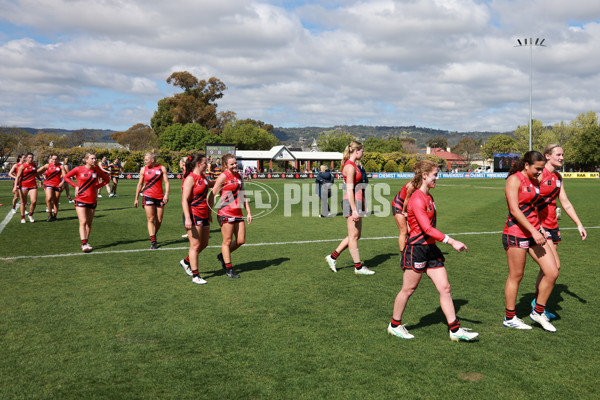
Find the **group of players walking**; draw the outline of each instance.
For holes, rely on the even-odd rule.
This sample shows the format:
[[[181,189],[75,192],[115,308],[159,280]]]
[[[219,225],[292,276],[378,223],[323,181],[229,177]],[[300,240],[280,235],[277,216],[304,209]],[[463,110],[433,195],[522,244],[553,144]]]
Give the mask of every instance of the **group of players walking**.
[[[516,300],[528,253],[540,267],[530,319],[550,333],[557,330],[550,322],[555,316],[545,308],[559,274],[560,264],[557,247],[561,239],[557,221],[557,197],[567,215],[576,223],[582,241],[588,236],[567,196],[558,168],[563,165],[563,149],[557,145],[549,145],[543,153],[528,151],[511,169],[505,185],[505,194],[509,211],[502,238],[508,261],[508,276],[505,287],[506,308],[503,326],[517,329],[531,329],[516,313]],[[400,231],[399,240],[403,278],[402,288],[395,298],[392,319],[387,329],[390,334],[405,339],[413,338],[401,321],[407,303],[425,274],[431,279],[439,293],[440,305],[448,324],[450,340],[472,341],[479,334],[462,327],[455,311],[443,254],[435,243],[442,242],[451,246],[458,252],[469,251],[465,244],[444,234],[436,228],[437,214],[434,200],[429,191],[437,186],[438,164],[428,160],[416,162],[414,178],[402,187],[392,202],[393,215]],[[215,198],[220,195],[221,201],[217,216],[222,235],[221,253],[216,257],[229,278],[240,278],[231,263],[231,254],[245,243],[246,224],[253,222],[249,202],[243,195],[244,185],[235,155],[224,155],[218,173],[209,178],[207,157],[196,152],[181,160],[183,222],[189,242],[188,254],[179,263],[195,284],[206,284],[198,269],[198,256],[208,245]],[[28,194],[31,204],[28,217],[32,223],[37,197],[36,178],[43,174],[50,221],[55,220],[58,209],[58,197],[64,182],[74,187],[82,250],[86,252],[93,250],[88,241],[100,189],[111,181],[110,171],[97,165],[95,154],[86,154],[83,165],[68,171],[65,164],[59,165],[57,156],[51,156],[49,162],[37,171],[32,154],[28,153],[16,168],[14,193],[21,198],[21,223],[25,222],[25,208]],[[332,253],[326,256],[326,261],[332,272],[337,272],[337,259],[347,247],[354,263],[354,272],[358,275],[371,275],[375,273],[362,263],[358,247],[362,229],[362,220],[367,210],[364,197],[365,173],[359,166],[365,148],[360,142],[354,141],[346,147],[342,164],[342,172],[344,183],[343,214],[346,219],[347,235]],[[165,167],[157,164],[154,153],[146,153],[136,189],[134,207],[138,207],[141,194],[152,249],[158,248],[157,235],[161,226],[170,186]],[[116,195],[115,183],[109,194]],[[246,211],[246,218],[242,212],[242,205]]]
[[[506,306],[503,326],[518,329],[532,329],[516,316],[516,301],[519,285],[522,280],[527,254],[541,267],[535,284],[536,293],[531,305],[530,319],[549,332],[556,332],[556,328],[549,321],[556,317],[545,308],[559,273],[560,265],[557,249],[561,237],[557,221],[557,197],[570,218],[576,223],[581,239],[585,240],[587,234],[567,196],[558,168],[562,167],[564,159],[563,149],[558,145],[553,143],[544,150],[544,154],[534,151],[527,152],[511,169],[505,185],[505,193],[509,212],[502,236],[502,240],[507,256],[509,271],[505,287]],[[450,340],[472,341],[479,334],[462,327],[454,308],[448,277],[444,264],[445,258],[435,243],[442,242],[451,246],[458,252],[469,251],[465,244],[441,232],[436,228],[437,214],[434,200],[430,193],[431,189],[435,188],[438,177],[438,165],[428,159],[416,162],[414,178],[404,185],[392,201],[393,214],[400,231],[399,244],[403,274],[402,288],[395,299],[392,319],[387,329],[390,334],[405,339],[414,338],[402,323],[402,316],[408,301],[418,286],[424,273],[430,278],[439,293],[440,305],[448,324]],[[356,164],[361,160],[364,149],[361,143],[354,141],[345,149],[342,171],[345,186],[343,203],[344,215],[347,219],[347,235],[333,252],[325,258],[330,269],[337,273],[337,259],[341,252],[348,248],[354,263],[356,274],[365,275],[375,274],[360,262],[358,243],[362,227],[364,193],[361,181],[361,173]]]

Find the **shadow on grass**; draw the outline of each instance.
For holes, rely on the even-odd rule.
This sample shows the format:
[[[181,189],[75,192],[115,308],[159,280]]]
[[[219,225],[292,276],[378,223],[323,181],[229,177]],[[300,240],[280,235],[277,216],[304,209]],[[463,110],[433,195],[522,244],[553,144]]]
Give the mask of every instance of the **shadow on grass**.
[[[114,247],[117,246],[121,245],[134,243],[147,241],[148,242],[150,241],[146,238],[142,239],[128,240],[122,240],[114,242],[109,244],[103,245],[94,246],[94,249],[97,250]]]
[[[368,260],[364,260],[363,263],[366,266],[370,269],[374,269],[391,258],[392,256],[396,256],[399,254],[395,253],[387,253],[385,254],[380,254]],[[338,271],[345,269],[351,268],[355,268],[354,267],[351,263],[350,265],[344,266],[338,266],[336,267]]]
[[[126,207],[108,208],[102,208],[98,210],[102,212],[109,211],[117,211],[121,210],[134,209],[133,205],[130,207]]]
[[[564,299],[564,295],[568,295],[578,300],[582,304],[587,304],[587,300],[581,297],[577,294],[569,290],[567,285],[561,284],[556,284],[548,301],[547,307],[548,311],[556,315],[555,321],[562,319],[556,310],[562,310],[560,304]],[[531,311],[531,303],[535,297],[535,293],[527,293],[522,295],[516,307],[517,313],[520,315],[528,315]]]
[[[261,270],[269,267],[273,267],[281,264],[286,261],[290,261],[290,258],[285,257],[282,257],[269,260],[263,260],[244,263],[233,266],[238,273],[242,274],[246,272],[257,270]],[[218,276],[225,275],[225,270],[221,268],[220,269],[211,271],[207,271],[207,275],[202,277],[208,278]],[[218,265],[220,262],[215,259],[214,265]]]
[[[439,306],[435,311],[422,317],[421,318],[418,323],[410,326],[405,326],[409,331],[413,329],[420,328],[433,325],[442,324],[447,325],[446,317]],[[458,315],[461,307],[468,304],[468,301],[463,299],[453,299],[456,314]],[[481,321],[472,320],[458,316],[461,322],[465,321],[474,324],[481,324]]]

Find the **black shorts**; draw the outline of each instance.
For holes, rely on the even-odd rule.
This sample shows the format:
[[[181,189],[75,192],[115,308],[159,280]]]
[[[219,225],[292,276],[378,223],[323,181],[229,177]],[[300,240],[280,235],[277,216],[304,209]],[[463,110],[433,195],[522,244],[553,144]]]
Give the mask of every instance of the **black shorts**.
[[[209,218],[202,218],[193,214],[191,214],[192,224],[196,226],[209,226],[210,222]],[[185,228],[185,214],[182,214],[183,223]]]
[[[154,206],[160,208],[164,207],[164,203],[163,199],[157,199],[146,196],[143,196],[143,203],[144,207],[146,205]]]
[[[241,217],[233,217],[221,215],[218,215],[217,218],[220,225],[221,226],[226,223],[232,223],[243,222],[245,218]]]
[[[80,207],[94,209],[97,207],[97,203],[84,203],[79,201],[75,201],[75,205],[76,207]]]
[[[47,189],[52,189],[53,191],[60,192],[62,191],[62,188],[60,188],[48,185],[45,185],[44,188]]]
[[[505,250],[511,247],[515,247],[527,250],[531,247],[535,246],[536,243],[533,237],[528,238],[524,238],[506,234],[502,234],[502,242]]]
[[[552,240],[553,244],[557,244],[562,241],[559,228],[551,229],[543,227],[546,232],[546,239],[548,240]]]
[[[403,270],[411,269],[417,272],[423,272],[429,269],[439,268],[444,267],[444,263],[445,259],[441,251],[436,244],[424,245],[406,245],[401,258],[401,266]]]

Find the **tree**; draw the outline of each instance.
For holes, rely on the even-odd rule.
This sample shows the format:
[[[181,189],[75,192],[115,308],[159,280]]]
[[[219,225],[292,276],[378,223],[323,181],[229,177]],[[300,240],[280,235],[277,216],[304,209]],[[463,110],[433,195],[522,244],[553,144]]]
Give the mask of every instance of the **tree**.
[[[543,126],[542,122],[534,119],[532,122],[532,150],[543,152],[543,150],[547,144],[557,142],[558,137],[556,132],[549,128]],[[518,152],[523,153],[527,152],[529,149],[529,125],[521,125],[515,131],[515,138],[518,144]]]
[[[596,168],[600,163],[600,126],[596,125],[587,127],[578,135],[578,139],[572,143],[573,153],[571,159],[574,164],[591,169],[592,168]]]
[[[164,131],[166,129],[173,124],[174,115],[171,111],[171,106],[168,101],[168,98],[164,98],[158,101],[158,108],[151,119],[151,126],[156,135],[160,136]]]
[[[248,119],[244,120],[235,121],[226,126],[221,135],[222,143],[232,143],[236,144],[236,148],[242,150],[268,150],[279,143],[279,141],[274,135],[263,128],[260,127],[265,125],[260,121],[256,121]]]
[[[217,78],[212,77],[207,81],[203,80],[199,80],[187,71],[175,72],[167,78],[167,82],[183,89],[184,91],[166,99],[167,104],[171,107],[167,110],[173,115],[173,122],[182,124],[195,123],[199,124],[216,133],[219,133],[220,122],[217,113],[217,100],[223,97],[223,92],[227,89],[226,85]],[[161,122],[164,117],[160,114],[157,117]]]
[[[481,150],[481,154],[486,158],[492,158],[494,153],[505,153],[518,152],[518,143],[513,137],[503,134],[498,135],[490,136],[486,142],[483,146]]]
[[[18,137],[14,135],[9,134],[0,132],[0,168],[2,168],[7,161],[10,156],[16,156],[17,151],[16,151],[18,143]]]
[[[150,126],[139,123],[129,128],[127,131],[111,133],[111,139],[133,151],[144,151],[154,149],[158,147],[159,142],[158,138]]]
[[[183,150],[195,150],[204,151],[205,147],[207,143],[219,143],[223,141],[220,136],[210,132],[205,127],[195,123],[191,123],[184,126],[180,123],[176,123],[165,130],[159,137],[161,147],[176,151]]]
[[[368,172],[380,172],[380,168],[374,160],[370,160],[365,163],[365,170]]]
[[[398,165],[395,161],[391,160],[388,160],[385,164],[383,168],[383,171],[390,172],[398,172]]]
[[[434,148],[438,148],[446,149],[447,147],[447,138],[440,136],[429,139],[426,144],[430,147]]]
[[[366,151],[371,152],[389,153],[394,152],[404,152],[403,142],[399,138],[395,137],[385,139],[381,139],[374,137],[370,137],[365,140],[364,146]]]
[[[81,129],[73,132],[69,134],[64,135],[63,140],[64,144],[67,148],[81,146],[84,142],[89,141],[93,142],[101,139],[101,133],[99,132],[87,129]]]
[[[466,158],[469,163],[476,157],[476,155],[480,153],[481,149],[480,143],[470,138],[463,138],[459,143],[459,144],[452,148],[452,152]]]
[[[321,133],[317,139],[317,143],[320,151],[327,152],[339,152],[343,153],[345,149],[355,138],[351,134],[344,132],[338,132],[330,131]]]

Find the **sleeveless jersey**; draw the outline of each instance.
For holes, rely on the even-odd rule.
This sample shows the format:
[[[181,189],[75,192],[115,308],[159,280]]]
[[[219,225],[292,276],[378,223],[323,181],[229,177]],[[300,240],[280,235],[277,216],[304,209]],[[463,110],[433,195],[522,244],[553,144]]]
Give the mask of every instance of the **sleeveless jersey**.
[[[20,167],[23,164],[19,163],[16,163],[15,166],[14,172],[15,176],[16,176],[18,172]]]
[[[143,193],[144,195],[154,199],[163,199],[164,195],[163,188],[163,173],[162,168],[159,164],[153,168],[144,167],[144,186]]]
[[[107,183],[110,177],[97,166],[89,170],[86,166],[79,166],[74,168],[64,176],[65,181],[74,176],[76,179],[78,190],[75,197],[75,200],[87,204],[95,204],[97,201],[97,189],[100,187],[105,186],[98,183],[98,177],[102,178],[103,182]]]
[[[120,165],[117,163],[112,163],[109,165],[110,171],[110,177],[118,177],[120,172]]]
[[[556,171],[552,173],[547,169],[543,168],[542,177],[539,187],[540,187],[540,194],[541,198],[538,207],[539,218],[543,227],[550,229],[554,229],[558,228],[557,216],[556,211],[557,207],[556,200],[560,192],[562,184],[562,176]]]
[[[540,222],[538,216],[537,206],[540,199],[539,188],[538,183],[531,180],[520,171],[514,173],[520,181],[519,192],[518,194],[519,208],[523,213],[529,222],[533,225],[536,230],[540,230]],[[503,233],[504,234],[526,238],[532,237],[531,233],[520,224],[516,220],[509,212]]]
[[[193,215],[204,219],[209,218],[210,214],[210,210],[208,206],[207,199],[209,194],[209,190],[208,181],[205,175],[203,174],[198,175],[193,173],[189,173],[188,177],[193,177],[194,183],[192,194],[192,200],[187,202],[190,208]]]
[[[20,187],[30,189],[37,187],[36,182],[37,167],[35,163],[30,164],[24,163],[20,165],[23,169],[23,170],[19,184]]]
[[[349,164],[353,166],[355,170],[354,185],[354,191],[355,203],[360,202],[362,203],[363,196],[363,192],[361,189],[365,186],[359,184],[363,178],[360,170],[353,161],[347,160],[344,165],[342,169],[343,180],[344,184],[344,200],[348,200],[348,197],[345,186],[347,177],[343,173],[345,167]],[[357,209],[361,208],[356,203]]]
[[[45,179],[44,183],[46,186],[59,187],[61,180],[61,174],[62,170],[60,165],[57,165],[49,163],[47,168],[44,173]]]
[[[399,214],[402,212],[407,194],[407,187],[410,182],[410,181],[403,185],[401,189],[394,198],[392,202],[392,207],[393,215]]]
[[[413,245],[420,245],[433,244],[439,241],[443,241],[445,237],[443,233],[436,229],[437,215],[434,199],[430,194],[426,194],[420,190],[415,190],[408,201],[407,208],[407,218],[410,228],[410,234],[406,244]]]
[[[239,173],[232,174],[228,169],[222,173],[226,176],[225,183],[221,190],[221,205],[217,214],[229,217],[243,217],[243,215],[239,197],[241,192],[243,182]]]

